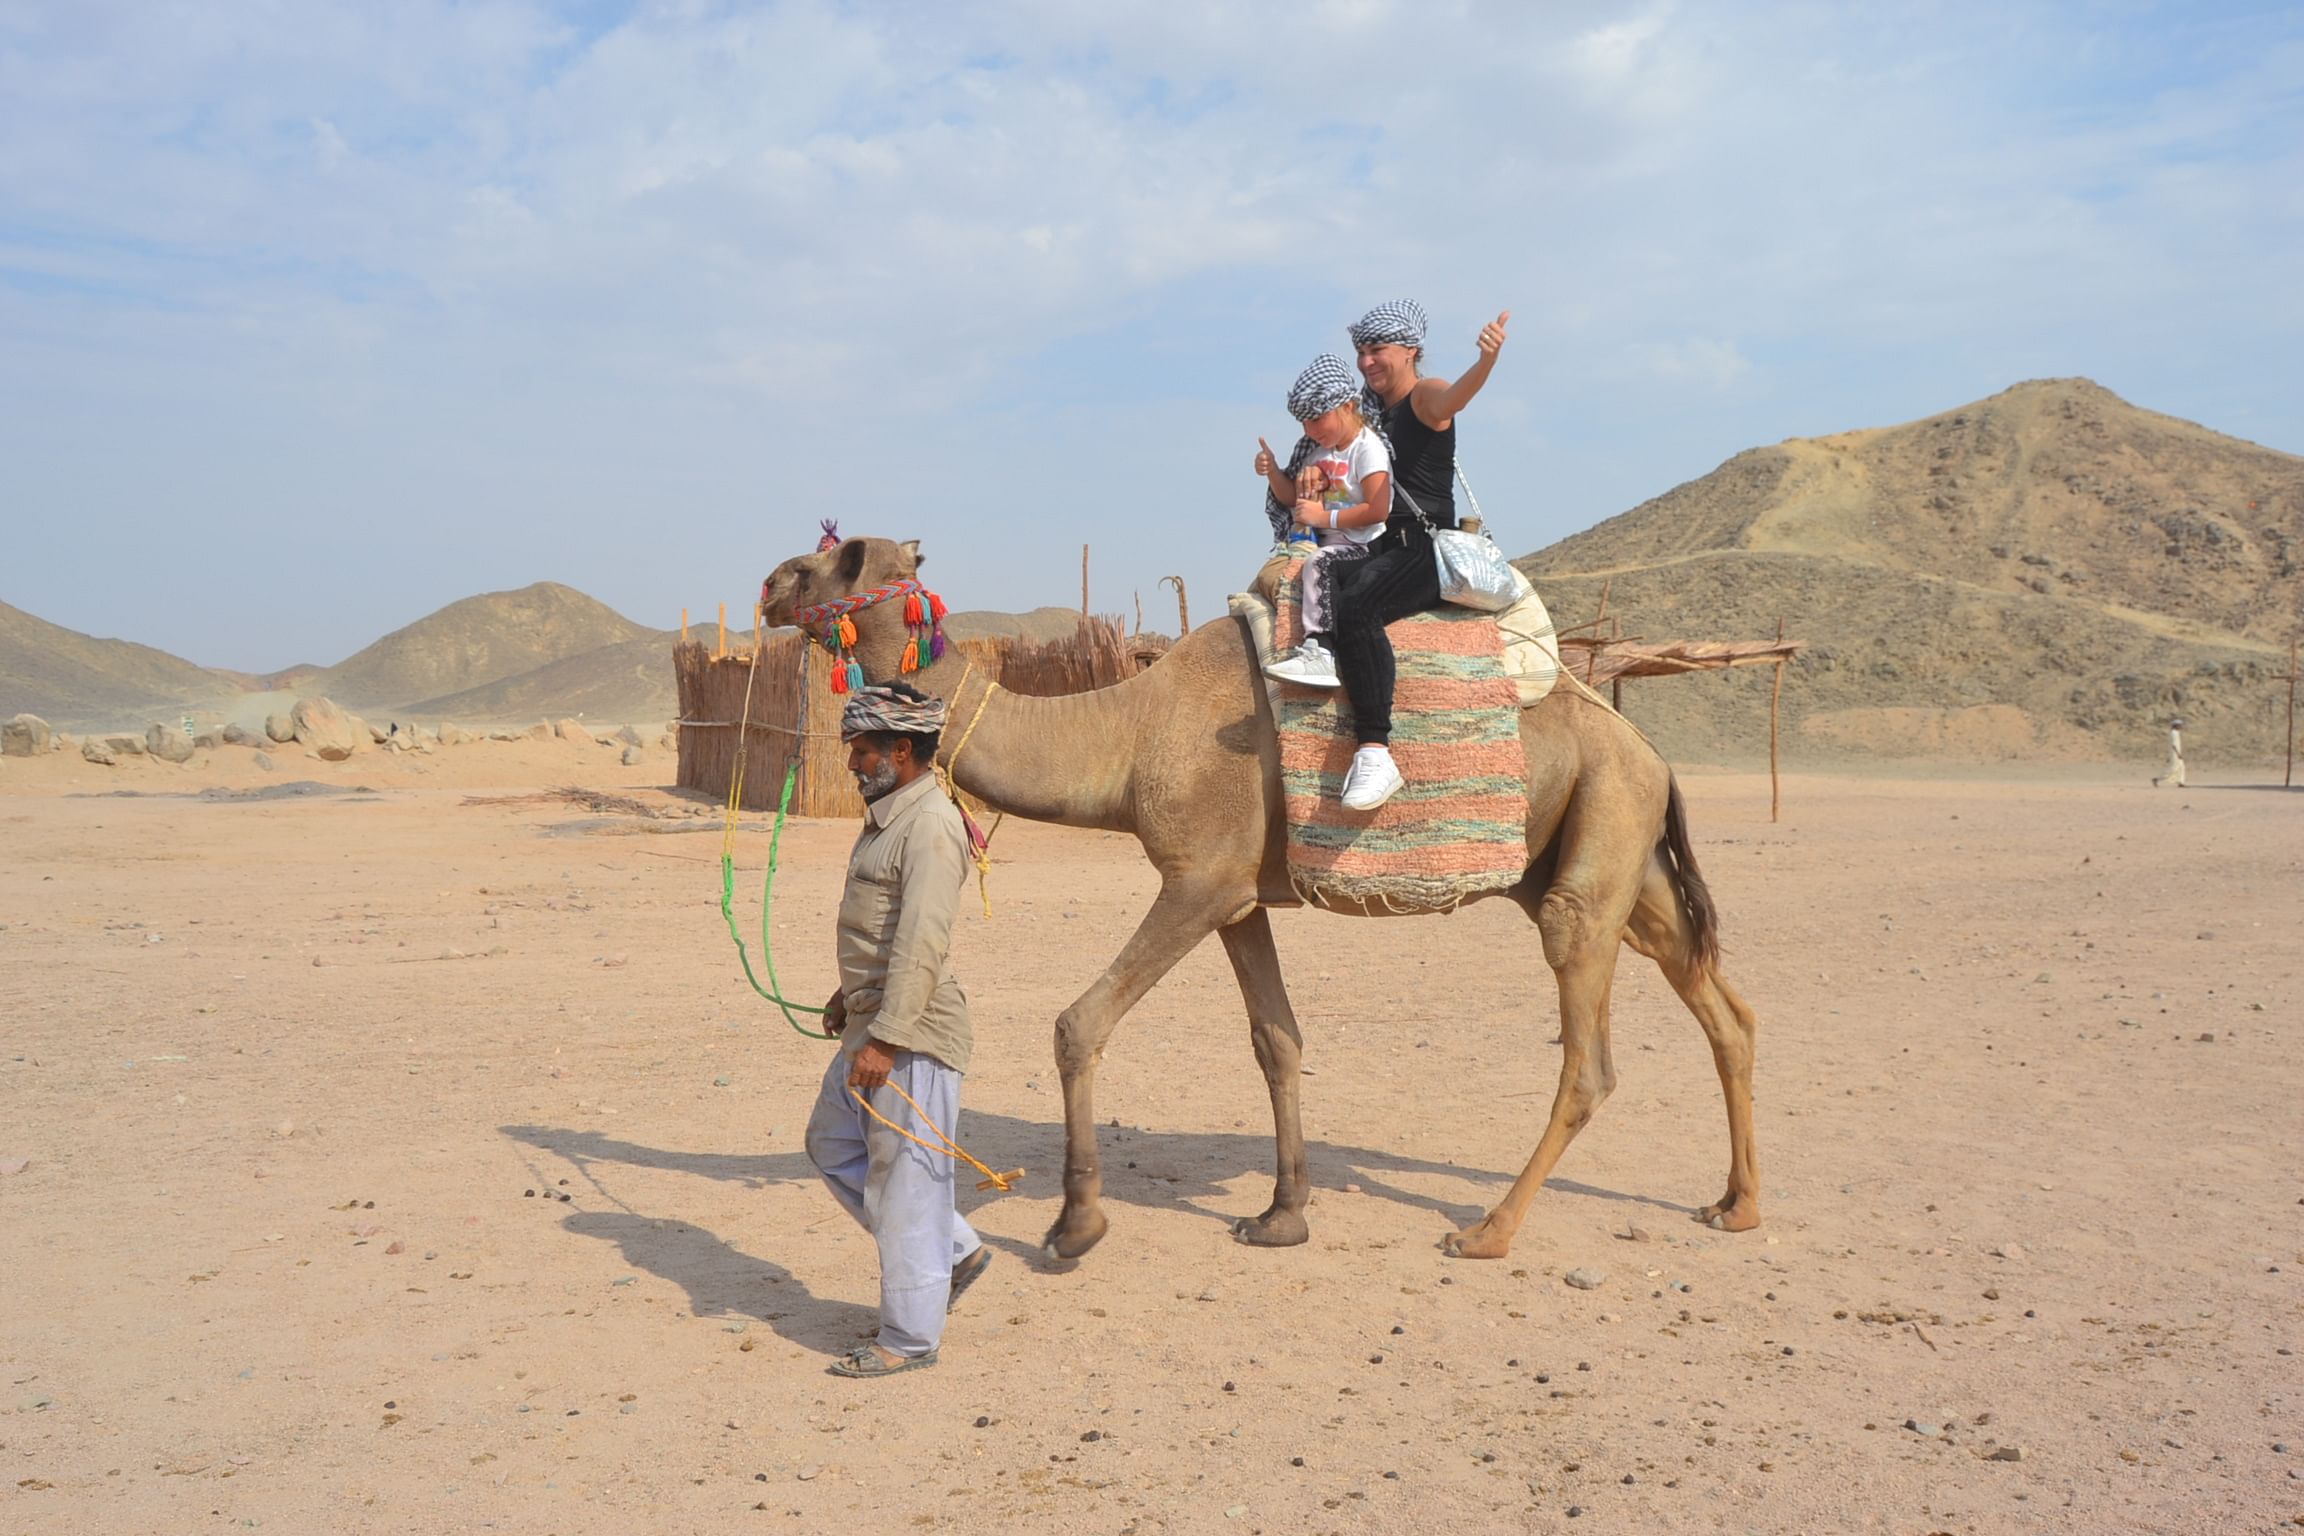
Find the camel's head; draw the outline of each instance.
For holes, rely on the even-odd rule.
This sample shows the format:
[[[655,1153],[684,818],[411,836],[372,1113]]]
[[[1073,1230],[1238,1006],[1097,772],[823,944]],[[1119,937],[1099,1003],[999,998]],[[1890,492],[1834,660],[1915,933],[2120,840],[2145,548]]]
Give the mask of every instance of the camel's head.
[[[789,559],[774,568],[762,586],[764,623],[773,626],[793,624],[796,609],[914,576],[922,563],[918,540],[900,542],[879,538],[860,537],[846,539],[818,552]]]

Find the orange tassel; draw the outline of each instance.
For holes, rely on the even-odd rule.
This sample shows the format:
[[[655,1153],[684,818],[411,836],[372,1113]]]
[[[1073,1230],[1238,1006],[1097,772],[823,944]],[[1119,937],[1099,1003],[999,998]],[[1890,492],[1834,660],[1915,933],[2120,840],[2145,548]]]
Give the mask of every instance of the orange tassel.
[[[831,691],[837,695],[845,695],[849,691],[846,665],[836,658],[830,680]]]
[[[947,615],[947,609],[944,600],[938,595],[931,593],[929,597],[929,601],[934,620],[940,623]]]
[[[918,671],[917,648],[908,643],[903,650],[900,663],[900,673],[909,674]]]
[[[858,643],[858,631],[851,617],[843,615],[838,622],[838,633],[843,646],[852,647]]]
[[[920,595],[916,592],[906,596],[905,618],[908,625],[917,626],[922,622],[923,612]]]

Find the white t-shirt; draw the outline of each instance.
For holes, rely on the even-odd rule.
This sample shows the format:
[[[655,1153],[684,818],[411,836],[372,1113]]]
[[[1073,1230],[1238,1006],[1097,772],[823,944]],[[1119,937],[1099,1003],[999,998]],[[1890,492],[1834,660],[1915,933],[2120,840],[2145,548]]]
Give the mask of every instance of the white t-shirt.
[[[1328,484],[1321,498],[1324,508],[1343,509],[1368,501],[1364,483],[1370,475],[1390,473],[1390,459],[1385,443],[1366,426],[1343,450],[1318,448],[1310,462],[1323,470]],[[1323,525],[1316,528],[1322,545],[1370,543],[1384,531],[1386,523],[1380,520],[1362,527],[1346,527],[1330,530]]]

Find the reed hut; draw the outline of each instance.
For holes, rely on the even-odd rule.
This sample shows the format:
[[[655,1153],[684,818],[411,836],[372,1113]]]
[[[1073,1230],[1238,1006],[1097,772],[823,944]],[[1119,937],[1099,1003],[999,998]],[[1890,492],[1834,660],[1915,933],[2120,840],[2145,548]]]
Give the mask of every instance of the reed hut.
[[[716,647],[685,639],[674,646],[673,661],[680,707],[677,785],[727,800],[742,748],[743,776],[739,805],[754,811],[775,809],[788,768],[799,764],[790,810],[802,816],[855,818],[863,813],[838,730],[843,697],[830,690],[831,656],[796,629],[769,630],[753,650],[715,655]],[[962,658],[1012,692],[1046,697],[1110,686],[1138,672],[1160,653],[1145,635],[1128,636],[1115,616],[1084,617],[1072,636],[1041,642],[991,636],[952,642]]]

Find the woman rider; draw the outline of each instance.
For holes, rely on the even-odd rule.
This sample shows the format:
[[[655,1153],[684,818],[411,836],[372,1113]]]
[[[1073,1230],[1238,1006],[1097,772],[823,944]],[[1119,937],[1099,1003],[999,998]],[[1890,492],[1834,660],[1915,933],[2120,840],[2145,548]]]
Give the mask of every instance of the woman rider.
[[[1477,361],[1455,381],[1419,375],[1428,317],[1413,300],[1375,307],[1349,328],[1360,372],[1373,399],[1372,421],[1391,444],[1395,497],[1387,527],[1368,557],[1351,565],[1336,594],[1332,651],[1356,721],[1358,745],[1341,793],[1345,808],[1372,811],[1401,787],[1402,777],[1388,750],[1396,663],[1385,625],[1440,604],[1434,553],[1427,526],[1450,529],[1457,525],[1453,499],[1456,460],[1455,417],[1484,386],[1505,341],[1509,310],[1479,331]]]

